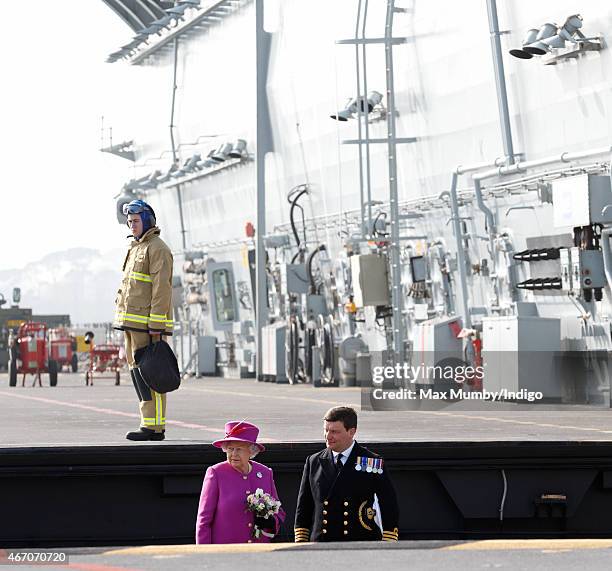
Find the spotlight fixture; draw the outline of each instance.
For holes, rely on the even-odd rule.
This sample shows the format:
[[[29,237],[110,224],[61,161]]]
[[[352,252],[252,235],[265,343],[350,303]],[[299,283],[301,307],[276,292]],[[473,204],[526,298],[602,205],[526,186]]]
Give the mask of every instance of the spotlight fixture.
[[[247,142],[242,139],[238,139],[234,144],[232,150],[228,153],[228,157],[237,159],[246,157],[246,150]]]
[[[181,177],[196,170],[197,170],[197,165],[201,158],[201,154],[197,153],[185,160],[181,168],[172,173],[171,177],[177,178]]]
[[[348,119],[353,117],[354,113],[358,111],[356,98],[348,99],[344,108],[335,114],[330,115],[331,118],[340,121],[348,121]]]
[[[167,171],[162,176],[157,178],[157,182],[160,183],[164,183],[168,181],[169,181],[173,174],[178,168],[174,162]]]
[[[543,41],[556,35],[558,28],[556,24],[550,23],[545,23],[539,30],[537,35],[535,41],[523,48],[524,51],[532,55],[544,55],[550,48]]]
[[[348,100],[344,108],[335,114],[330,115],[331,118],[340,121],[347,121],[360,111],[367,114],[371,113],[375,108],[381,104],[383,98],[382,94],[376,91],[370,91],[366,97],[354,98]]]
[[[177,16],[182,16],[184,13],[189,7],[189,5],[184,3],[167,9],[166,8],[165,12]]]
[[[218,163],[212,159],[212,155],[215,153],[215,149],[214,149],[210,151],[209,152],[205,160],[200,160],[197,164],[198,168],[209,168]]]
[[[535,55],[540,56],[553,53],[552,58],[547,58],[546,63],[555,63],[559,59],[576,56],[584,51],[600,50],[603,46],[600,37],[587,38],[579,31],[583,24],[583,19],[578,13],[568,17],[562,27],[552,23],[546,23],[537,30],[533,29],[529,30],[522,44],[522,48],[509,50],[510,54],[520,59],[530,59]],[[566,42],[574,44],[575,48],[560,53],[553,51],[566,49]]]
[[[367,101],[368,113],[372,112],[375,106],[379,105],[382,101],[383,95],[376,91],[372,91],[368,93],[366,100]],[[362,100],[361,109],[364,112],[364,103]]]
[[[512,55],[520,59],[531,59],[534,55],[524,50],[525,47],[535,42],[538,34],[539,30],[535,28],[531,28],[527,33],[522,43],[522,49],[512,49],[508,52]]]
[[[217,149],[211,157],[214,161],[221,162],[225,161],[228,157],[228,153],[232,150],[232,143],[224,143]]]

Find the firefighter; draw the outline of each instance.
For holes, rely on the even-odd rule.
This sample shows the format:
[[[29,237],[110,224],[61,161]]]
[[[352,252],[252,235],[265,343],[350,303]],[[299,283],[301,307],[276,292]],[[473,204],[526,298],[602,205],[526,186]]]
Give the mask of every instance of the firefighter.
[[[321,541],[360,541],[373,540],[398,541],[398,521],[399,513],[395,491],[382,458],[360,445],[353,439],[357,428],[357,415],[354,409],[347,407],[336,407],[329,410],[324,417],[324,433],[328,448],[307,458],[298,495],[294,530],[296,542]],[[381,522],[382,531],[378,526]]]
[[[141,421],[139,430],[128,432],[125,438],[136,441],[162,441],[165,437],[166,395],[155,392],[147,386],[134,361],[134,353],[151,342],[158,342],[166,335],[171,335],[173,327],[172,314],[172,283],[173,257],[170,250],[160,237],[160,230],[156,225],[155,214],[151,206],[141,200],[134,200],[123,206],[123,212],[127,217],[127,224],[133,238],[123,264],[123,278],[116,299],[116,311],[114,328],[124,330],[126,356],[132,379],[140,404]]]

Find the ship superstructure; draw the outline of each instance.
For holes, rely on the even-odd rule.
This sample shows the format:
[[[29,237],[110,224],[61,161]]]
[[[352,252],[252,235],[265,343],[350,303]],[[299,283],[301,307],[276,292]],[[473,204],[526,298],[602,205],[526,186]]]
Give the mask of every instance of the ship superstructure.
[[[612,232],[610,54],[607,47],[612,9],[602,3],[443,2],[342,0],[337,2],[236,0],[170,2],[105,0],[132,28],[137,36],[109,56],[110,63],[133,66],[133,82],[124,88],[134,95],[130,139],[105,149],[133,163],[116,207],[138,196],[151,202],[176,259],[174,344],[184,370],[199,374],[254,375],[262,381],[376,385],[385,367],[394,369],[380,383],[382,390],[416,387],[441,391],[459,385],[463,393],[541,394],[541,402],[602,403],[609,402],[610,300],[612,280],[609,239]],[[404,366],[422,366],[428,374],[401,374]]]

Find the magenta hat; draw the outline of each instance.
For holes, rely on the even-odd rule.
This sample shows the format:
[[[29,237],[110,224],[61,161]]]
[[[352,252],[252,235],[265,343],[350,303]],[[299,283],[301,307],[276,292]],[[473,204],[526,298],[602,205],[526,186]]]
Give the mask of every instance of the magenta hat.
[[[216,448],[221,448],[224,443],[233,442],[245,442],[257,446],[262,452],[266,448],[261,444],[256,442],[259,432],[259,428],[255,425],[245,421],[230,421],[225,424],[225,438],[217,440],[212,443]]]

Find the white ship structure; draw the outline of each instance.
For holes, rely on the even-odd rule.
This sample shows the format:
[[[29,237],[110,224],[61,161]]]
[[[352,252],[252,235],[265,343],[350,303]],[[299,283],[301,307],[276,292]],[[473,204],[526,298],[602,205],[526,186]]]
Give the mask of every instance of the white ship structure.
[[[104,0],[135,32],[108,59],[113,66],[131,66],[130,82],[116,85],[130,114],[130,126],[114,125],[115,132],[130,130],[124,142],[103,148],[129,161],[124,187],[117,199],[118,222],[123,203],[139,196],[153,205],[163,237],[175,252],[175,347],[185,372],[253,376],[262,381],[370,386],[381,371],[404,364],[430,366],[439,372],[417,379],[390,373],[378,388],[403,392],[413,385],[427,394],[461,386],[463,393],[543,395],[538,401],[608,406],[610,395],[608,360],[611,348],[612,120],[612,6],[605,2],[474,0],[468,2],[400,0],[185,0],[174,3],[151,0]]]

